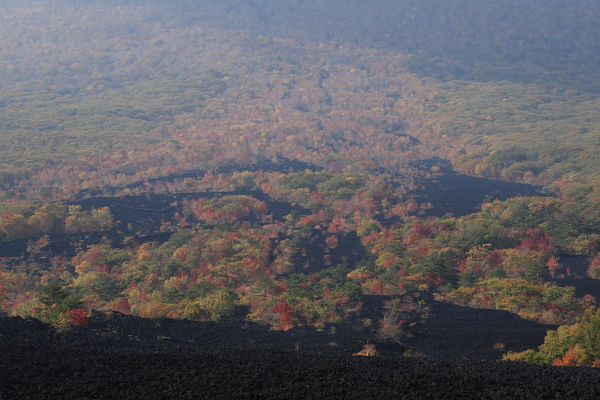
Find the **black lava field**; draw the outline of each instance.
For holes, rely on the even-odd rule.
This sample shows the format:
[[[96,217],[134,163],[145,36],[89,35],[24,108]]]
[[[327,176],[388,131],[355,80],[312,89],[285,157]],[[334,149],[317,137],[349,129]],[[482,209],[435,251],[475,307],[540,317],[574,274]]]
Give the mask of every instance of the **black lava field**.
[[[221,323],[166,319],[153,320],[113,313],[95,312],[88,325],[72,327],[62,333],[35,319],[0,317],[0,399],[306,399],[591,399],[600,397],[600,371],[591,368],[545,367],[500,361],[503,351],[521,351],[539,346],[548,330],[556,327],[524,320],[509,312],[469,308],[436,301],[426,294],[421,294],[426,312],[415,316],[402,336],[394,341],[378,338],[376,326],[364,322],[380,319],[385,296],[365,296],[363,308],[340,323],[323,328],[299,327],[285,331],[274,331],[265,326],[245,321],[246,308],[239,307],[231,318]],[[109,205],[118,219],[151,233],[155,224],[173,213],[173,196],[150,195],[119,198],[94,198],[77,203],[85,208]],[[469,197],[471,202],[453,201],[464,193],[464,187],[482,185],[456,174],[445,180],[429,183],[434,188],[416,194],[433,202],[438,213],[444,209],[443,201],[464,205],[462,210],[452,210],[459,215],[469,213],[488,196],[504,199],[519,194],[535,194],[535,189],[527,185],[506,184],[483,189]],[[70,254],[77,236],[52,237],[52,248],[55,253]],[[571,280],[567,283],[587,293],[600,294],[600,288],[591,279]],[[0,251],[4,257],[22,252],[27,241],[4,243]],[[278,218],[290,212],[291,206],[266,199]],[[373,345],[377,352],[375,357],[354,356],[366,346]],[[339,243],[338,256],[354,247],[351,234],[348,243]],[[445,197],[434,197],[440,190],[445,192]],[[577,271],[577,260],[570,260]],[[167,240],[159,235],[153,240]],[[85,241],[95,241],[89,234]]]
[[[375,296],[367,296],[363,310],[345,322],[319,330],[312,327],[293,328],[286,332],[269,330],[266,326],[243,322],[243,308],[231,320],[221,323],[165,319],[153,320],[113,313],[95,313],[88,324],[60,332],[34,319],[0,318],[0,399],[106,399],[121,398],[166,399],[353,399],[380,398],[421,399],[593,399],[600,395],[600,371],[591,368],[545,367],[498,361],[502,353],[494,348],[494,343],[505,343],[505,350],[522,350],[540,345],[547,330],[555,327],[523,320],[508,312],[471,309],[425,299],[430,308],[428,321],[414,326],[401,341],[388,342],[377,338],[375,329],[361,324],[368,315],[375,317],[380,311],[381,299]],[[354,356],[366,344],[374,344],[379,357]]]
[[[494,399],[592,399],[600,395],[600,372],[590,368],[544,367],[499,361],[504,351],[521,351],[539,346],[548,330],[556,327],[524,320],[509,312],[467,308],[433,300],[430,295],[421,295],[427,311],[415,317],[399,340],[381,340],[377,334],[377,327],[364,322],[380,318],[385,296],[365,296],[363,308],[340,324],[328,325],[323,329],[300,327],[285,331],[271,331],[268,327],[244,321],[247,310],[240,307],[232,318],[221,323],[166,319],[153,320],[113,313],[95,313],[88,325],[72,327],[62,333],[34,319],[0,318],[0,399],[187,399]],[[95,198],[78,202],[85,208],[109,205],[118,219],[151,233],[154,224],[173,213],[173,196],[152,195],[148,197]],[[473,184],[460,174],[439,182],[436,192],[444,191],[446,196],[439,199],[424,190],[416,194],[435,203],[435,212],[446,212],[442,200],[463,205],[464,210],[451,210],[459,214],[469,213],[488,196],[506,198],[521,194],[535,194],[535,187],[509,184],[491,193],[483,189],[468,196],[470,201],[458,201]],[[71,243],[77,238],[53,236],[53,251],[66,254],[73,251]],[[0,251],[5,257],[26,247],[26,240],[4,243]],[[265,199],[276,213],[284,215],[291,211],[290,206]],[[373,344],[378,357],[351,356],[364,348]],[[587,292],[598,292],[598,287],[589,279],[577,283]],[[496,349],[494,344],[503,344],[503,349]]]

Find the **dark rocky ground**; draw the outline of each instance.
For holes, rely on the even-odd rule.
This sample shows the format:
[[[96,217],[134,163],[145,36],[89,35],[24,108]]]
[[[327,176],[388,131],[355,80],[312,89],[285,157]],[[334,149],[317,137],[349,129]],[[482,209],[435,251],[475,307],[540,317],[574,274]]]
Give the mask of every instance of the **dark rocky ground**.
[[[408,358],[383,358],[296,354],[277,350],[225,350],[192,354],[141,354],[121,355],[74,351],[58,351],[49,349],[21,354],[14,352],[2,354],[3,365],[11,364],[3,373],[3,399],[123,399],[127,398],[138,399],[593,399],[600,395],[597,371],[590,369],[547,368],[475,361],[450,361]]]
[[[58,333],[38,320],[0,317],[0,400],[15,399],[349,399],[600,399],[600,371],[589,368],[544,367],[499,361],[503,352],[534,348],[542,343],[547,330],[556,328],[524,320],[508,312],[465,308],[432,300],[430,296],[422,295],[424,311],[407,316],[407,328],[395,339],[383,339],[378,336],[377,323],[381,318],[383,296],[366,296],[363,308],[340,324],[326,326],[321,331],[311,327],[294,328],[286,332],[272,331],[268,327],[244,321],[245,309],[239,308],[233,318],[220,323],[184,321],[171,319],[151,320],[114,313],[95,313],[89,324]],[[148,195],[125,198],[94,198],[79,202],[85,209],[108,205],[124,226],[130,222],[135,230],[148,232],[144,240],[167,240],[170,233],[152,233],[156,225],[173,217],[175,200],[208,194],[187,194],[179,196]],[[464,210],[449,210],[456,215],[475,211],[485,197],[501,198],[528,193],[526,186],[490,186],[469,197],[470,202],[453,201],[463,193],[457,186],[481,186],[481,182],[462,181],[455,175],[448,182],[439,180],[439,188],[417,193],[419,198],[434,202],[436,214],[445,215],[444,204],[464,204]],[[51,253],[69,255],[78,241],[95,242],[106,236],[116,244],[122,239],[117,226],[113,231],[94,234],[52,237]],[[598,297],[600,286],[584,277],[585,260],[564,258],[575,272],[563,282],[576,286],[579,295],[590,293]],[[345,253],[350,262],[362,255],[355,236],[347,235],[332,255],[335,260]],[[28,240],[0,244],[0,256],[22,255]],[[266,200],[276,220],[290,212],[290,206]],[[380,357],[351,356],[366,344],[374,344]],[[321,248],[304,243],[310,250],[306,255],[312,260],[322,259]],[[442,188],[446,193],[440,198],[434,197]],[[502,350],[493,348],[498,342],[504,345]],[[315,243],[322,241],[315,232]]]
[[[600,397],[600,371],[590,368],[544,367],[498,361],[503,351],[531,348],[540,344],[549,326],[526,321],[506,312],[491,310],[475,310],[425,299],[429,310],[425,322],[416,324],[395,341],[377,338],[376,325],[364,326],[365,317],[380,318],[381,297],[368,296],[362,311],[342,324],[326,326],[323,330],[307,327],[294,328],[286,332],[270,330],[264,326],[242,321],[243,309],[231,320],[220,323],[184,321],[171,319],[151,320],[114,313],[95,313],[89,324],[58,332],[35,319],[0,318],[0,399],[246,399],[593,399]],[[376,345],[380,357],[351,356],[368,343]],[[504,350],[494,350],[493,343],[505,343]]]
[[[541,191],[542,187],[526,184],[501,181],[452,173],[447,173],[422,182],[422,187],[412,192],[419,203],[430,202],[435,206],[418,216],[423,217],[441,217],[449,213],[455,217],[471,214],[480,211],[482,203],[498,200],[503,201],[514,197],[541,196],[545,197],[551,195]]]

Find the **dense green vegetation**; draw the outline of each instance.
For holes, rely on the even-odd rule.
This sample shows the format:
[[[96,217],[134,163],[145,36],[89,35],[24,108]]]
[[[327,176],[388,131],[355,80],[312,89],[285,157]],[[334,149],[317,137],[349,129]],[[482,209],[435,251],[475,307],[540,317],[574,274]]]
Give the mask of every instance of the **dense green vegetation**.
[[[462,172],[493,178],[552,185],[561,179],[577,182],[596,182],[598,178],[598,158],[596,154],[600,132],[600,122],[595,111],[599,105],[597,96],[564,85],[548,88],[543,85],[513,83],[506,81],[498,83],[480,83],[454,81],[432,85],[431,101],[428,107],[427,119],[439,148]]]
[[[132,148],[138,145],[152,145],[164,140],[164,134],[165,124],[172,123],[175,116],[202,107],[204,99],[214,96],[223,91],[226,85],[222,75],[214,71],[181,74],[176,71],[162,70],[161,77],[138,83],[115,83],[103,80],[97,80],[84,87],[74,86],[41,86],[29,92],[17,90],[6,90],[0,100],[4,110],[0,119],[0,127],[3,131],[0,144],[6,154],[2,159],[1,171],[8,172],[15,169],[34,169],[49,161],[70,159],[96,155],[98,147],[105,152],[115,151],[121,147]]]
[[[557,366],[588,366],[599,367],[599,363],[600,355],[598,351],[598,335],[600,331],[600,313],[594,308],[589,310],[579,322],[572,325],[563,325],[554,331],[549,331],[543,344],[539,347],[538,351],[532,350],[528,350],[520,353],[510,352],[503,356],[505,360],[526,362],[538,364],[551,364]]]

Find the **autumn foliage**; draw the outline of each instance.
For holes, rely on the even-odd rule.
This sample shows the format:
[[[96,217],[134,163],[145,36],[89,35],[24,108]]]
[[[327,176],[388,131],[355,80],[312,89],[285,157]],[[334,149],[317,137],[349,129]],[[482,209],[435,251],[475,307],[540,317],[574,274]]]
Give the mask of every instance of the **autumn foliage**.
[[[61,1],[2,7],[4,22],[0,27],[2,130],[0,138],[0,242],[27,243],[23,256],[0,259],[0,310],[12,315],[35,316],[61,329],[86,323],[89,310],[112,310],[148,318],[183,318],[217,322],[232,316],[237,306],[248,307],[247,319],[285,330],[303,324],[322,329],[359,311],[363,295],[391,296],[378,327],[381,339],[398,340],[404,333],[405,316],[414,311],[427,312],[409,293],[434,292],[437,299],[472,307],[502,309],[542,323],[567,324],[548,336],[547,347],[511,358],[557,365],[598,365],[599,356],[594,296],[579,297],[565,279],[600,278],[600,202],[597,128],[600,80],[586,44],[598,34],[596,24],[583,21],[599,9],[595,3],[569,15],[587,28],[572,30],[536,2],[522,7],[544,17],[527,26],[480,8],[474,19],[459,2],[431,2],[443,21],[464,21],[460,38],[446,22],[425,30],[424,13],[414,12],[414,2],[382,2],[372,14],[357,13],[358,2],[296,2],[294,16],[283,25],[274,17],[237,12],[238,3],[226,13],[201,2],[179,2],[163,9],[144,4],[83,4]],[[433,200],[414,195],[416,189],[454,171],[485,178],[544,185],[550,197],[486,198],[479,212],[470,215],[429,217]],[[110,207],[86,208],[80,200],[95,197],[127,200],[133,198],[168,199],[163,216],[149,224],[115,221]],[[564,254],[589,258],[585,273],[564,262]],[[71,246],[69,257],[52,249],[59,237]],[[274,5],[274,15],[288,15]]]

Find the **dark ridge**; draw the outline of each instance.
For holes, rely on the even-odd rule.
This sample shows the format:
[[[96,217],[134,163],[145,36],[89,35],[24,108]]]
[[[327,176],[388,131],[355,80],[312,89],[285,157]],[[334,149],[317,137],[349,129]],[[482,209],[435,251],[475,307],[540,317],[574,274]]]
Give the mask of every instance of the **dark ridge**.
[[[291,160],[283,157],[279,157],[276,162],[269,160],[262,159],[253,164],[243,165],[228,165],[217,168],[213,170],[196,170],[179,172],[160,177],[150,178],[144,181],[137,182],[123,186],[115,187],[108,187],[102,190],[83,190],[79,192],[78,197],[83,198],[87,196],[94,196],[118,193],[126,188],[130,189],[142,187],[146,181],[151,184],[161,182],[171,182],[177,180],[188,178],[202,178],[206,173],[221,174],[231,173],[237,171],[246,171],[255,172],[259,171],[288,173],[296,171],[300,171],[309,170],[314,172],[323,170],[323,168],[311,164],[296,160]],[[115,171],[115,173],[121,173],[124,171]]]
[[[364,316],[374,316],[382,297],[369,295],[365,300],[365,313],[356,317],[353,324],[339,325],[334,333],[329,324],[324,331],[309,327],[294,328],[286,332],[270,331],[266,326],[232,321],[223,323],[183,321],[165,319],[151,320],[114,313],[96,313],[89,324],[57,333],[47,325],[32,319],[0,318],[0,399],[111,399],[115,398],[242,399],[360,399],[372,398],[427,399],[594,399],[600,394],[600,371],[591,368],[549,367],[494,361],[501,354],[491,347],[493,340],[504,340],[508,347],[528,347],[542,330],[533,323],[518,321],[518,317],[492,310],[461,311],[459,307],[433,301],[430,319],[414,332],[411,339],[401,343],[378,340],[373,328],[356,325]],[[374,343],[383,357],[352,357],[365,343]],[[486,356],[481,346],[490,344]],[[529,332],[522,331],[525,325],[529,326]]]
[[[91,197],[66,204],[80,205],[86,211],[108,206],[111,210],[115,221],[122,222],[110,231],[79,234],[56,234],[50,235],[51,242],[49,250],[56,254],[62,253],[73,255],[75,243],[84,239],[89,244],[96,244],[104,237],[112,240],[114,245],[118,245],[126,235],[137,236],[147,241],[168,238],[168,234],[156,232],[164,222],[175,223],[174,216],[175,212],[182,212],[181,207],[172,205],[176,201],[180,202],[186,198],[215,197],[230,195],[248,195],[265,202],[274,220],[279,220],[294,211],[304,216],[311,212],[303,208],[274,200],[260,191],[245,189],[239,189],[234,191],[224,192],[203,192],[168,194],[149,193],[137,196],[109,197]],[[433,208],[417,214],[421,217],[441,217],[447,214],[451,214],[456,217],[478,212],[482,203],[496,199],[501,200],[519,196],[550,196],[541,191],[541,187],[525,184],[487,179],[452,173],[448,164],[433,158],[415,165],[418,169],[427,169],[434,165],[441,166],[442,175],[420,182],[421,187],[412,192],[419,203],[432,202]],[[35,238],[31,237],[0,243],[0,257],[18,257],[26,252],[28,242]],[[277,164],[262,164],[253,170],[288,172],[308,169],[316,172],[317,168],[303,162],[288,161],[283,167],[277,169]],[[375,217],[386,226],[399,221],[398,217],[386,220],[381,216]],[[162,181],[181,179],[184,175],[156,178]],[[197,172],[195,176],[203,176]],[[152,239],[155,235],[159,239]]]
[[[508,351],[524,351],[528,349],[535,348],[541,344],[548,330],[556,329],[557,326],[546,325],[521,318],[517,315],[507,311],[488,309],[478,309],[460,306],[447,302],[434,301],[429,303],[431,308],[429,319],[423,324],[417,325],[413,334],[413,338],[406,340],[405,344],[414,351],[433,358],[448,358],[491,359],[490,354],[495,352],[500,355]],[[494,345],[498,343],[504,344],[502,350],[495,350]]]
[[[181,202],[186,199],[208,198],[221,197],[231,195],[247,195],[266,202],[269,213],[273,215],[273,220],[281,220],[287,215],[294,211],[299,215],[306,215],[311,213],[306,209],[274,200],[259,191],[242,189],[228,192],[201,192],[170,194],[166,195],[152,193],[136,196],[112,197],[93,197],[65,204],[80,205],[84,211],[105,207],[109,207],[116,223],[114,228],[108,231],[70,234],[50,234],[49,253],[71,256],[76,254],[79,241],[85,241],[86,245],[99,243],[104,237],[112,242],[113,246],[120,246],[124,236],[134,236],[137,240],[162,242],[167,240],[172,232],[159,232],[160,226],[166,222],[176,223],[174,216],[176,212],[182,213]],[[18,257],[26,253],[29,241],[37,239],[36,236],[0,243],[0,257]]]
[[[542,187],[527,184],[495,180],[458,174],[444,174],[425,181],[421,183],[421,188],[414,190],[413,193],[419,203],[432,202],[433,208],[418,216],[427,217],[441,217],[447,214],[457,217],[479,212],[483,203],[498,200],[503,201],[515,197],[525,197],[538,196],[547,197],[552,195],[542,192]]]
[[[383,302],[391,297],[370,295],[364,296],[362,308],[350,313],[342,322],[326,325],[321,329],[311,326],[295,327],[287,331],[273,331],[269,326],[246,321],[247,307],[238,307],[234,315],[218,323],[193,321],[168,318],[151,319],[125,315],[118,312],[94,311],[88,325],[74,326],[58,333],[49,325],[32,318],[13,317],[0,319],[0,345],[8,347],[45,348],[50,347],[59,350],[86,350],[95,349],[99,352],[114,353],[137,353],[156,352],[185,353],[212,350],[239,349],[274,349],[315,354],[352,354],[360,350],[365,343],[374,343],[382,356],[398,357],[408,351],[432,358],[463,358],[492,361],[500,359],[503,351],[520,351],[540,345],[547,331],[557,327],[533,322],[504,311],[463,307],[444,302],[433,301],[430,295],[415,293],[415,301],[420,300],[421,310],[404,314],[406,328],[395,338],[383,338],[378,334],[380,321],[383,317]],[[502,352],[493,348],[494,343],[505,343]]]

